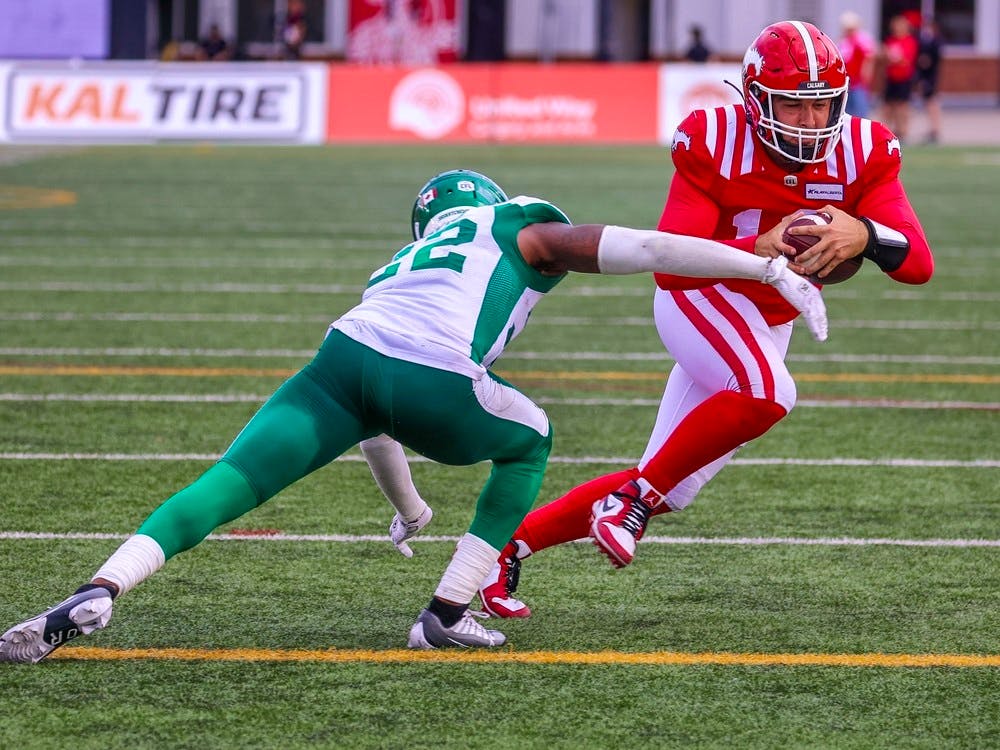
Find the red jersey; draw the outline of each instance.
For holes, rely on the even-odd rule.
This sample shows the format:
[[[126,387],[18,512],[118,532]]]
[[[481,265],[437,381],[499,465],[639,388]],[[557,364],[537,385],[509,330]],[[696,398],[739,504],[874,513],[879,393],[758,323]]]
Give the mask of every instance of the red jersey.
[[[899,282],[918,284],[926,282],[933,272],[933,262],[927,240],[899,179],[900,143],[883,124],[860,118],[846,116],[841,139],[829,159],[817,164],[807,164],[800,172],[790,172],[776,164],[748,125],[744,105],[730,105],[710,110],[695,110],[681,123],[675,134],[671,149],[676,170],[658,227],[662,231],[714,239],[752,253],[757,236],[775,226],[782,218],[801,208],[817,209],[828,203],[856,217],[863,216],[905,234],[911,246],[903,265],[888,275]],[[748,280],[726,280],[720,283],[752,300],[770,325],[787,322],[799,314],[771,286]],[[661,289],[690,289],[706,287],[704,279],[656,273],[656,282]]]
[[[844,37],[838,44],[841,53],[844,59],[846,71],[852,89],[856,87],[867,88],[870,82],[864,75],[866,62],[873,56],[876,50],[874,40],[867,34],[860,30],[855,30]]]
[[[894,36],[885,40],[884,45],[887,61],[885,73],[888,82],[901,83],[912,80],[916,71],[916,63],[919,45],[917,39],[911,35],[904,36]]]

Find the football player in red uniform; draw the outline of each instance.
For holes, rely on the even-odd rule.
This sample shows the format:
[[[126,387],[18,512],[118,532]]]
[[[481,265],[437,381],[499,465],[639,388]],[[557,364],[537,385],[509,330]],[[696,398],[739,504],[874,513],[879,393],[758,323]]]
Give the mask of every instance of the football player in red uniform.
[[[658,229],[714,239],[764,257],[792,251],[780,238],[799,208],[821,209],[833,216],[831,224],[790,231],[819,236],[819,242],[797,258],[797,272],[826,275],[844,259],[862,255],[897,282],[917,285],[929,281],[934,266],[928,242],[899,179],[901,151],[898,139],[881,123],[845,115],[848,83],[844,62],[834,41],[810,23],[787,20],[765,28],[746,51],[742,71],[743,104],[693,111],[675,131],[671,155],[676,169]],[[547,547],[590,535],[617,568],[630,564],[651,515],[684,509],[743,444],[765,433],[788,413],[796,401],[796,385],[784,363],[796,312],[767,286],[735,280],[705,286],[704,280],[657,274],[653,316],[662,341],[676,362],[670,373],[646,450],[637,467],[593,479],[527,516],[479,591],[485,609],[498,617],[524,617],[531,611],[513,596],[522,557]]]

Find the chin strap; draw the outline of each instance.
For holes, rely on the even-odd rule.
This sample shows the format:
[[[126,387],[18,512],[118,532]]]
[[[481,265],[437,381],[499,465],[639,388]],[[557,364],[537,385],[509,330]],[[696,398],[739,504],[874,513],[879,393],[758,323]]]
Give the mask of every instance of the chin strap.
[[[860,219],[865,225],[869,235],[868,242],[861,256],[871,260],[885,272],[891,272],[896,270],[901,266],[908,254],[910,247],[909,241],[905,235],[898,231],[885,226],[862,215]]]

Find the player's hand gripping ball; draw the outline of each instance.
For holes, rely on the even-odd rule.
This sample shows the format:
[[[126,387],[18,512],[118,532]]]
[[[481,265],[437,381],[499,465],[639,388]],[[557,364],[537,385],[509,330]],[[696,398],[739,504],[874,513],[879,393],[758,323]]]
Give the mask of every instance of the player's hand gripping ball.
[[[782,236],[782,241],[796,249],[793,254],[788,255],[793,259],[799,254],[810,248],[819,241],[818,237],[811,235],[790,235],[787,230],[793,227],[812,226],[831,223],[832,217],[825,212],[809,211],[790,223]],[[863,260],[862,256],[856,256],[843,261],[838,265],[826,276],[821,278],[815,274],[806,277],[811,281],[818,284],[830,284],[843,282],[855,275],[862,265]]]

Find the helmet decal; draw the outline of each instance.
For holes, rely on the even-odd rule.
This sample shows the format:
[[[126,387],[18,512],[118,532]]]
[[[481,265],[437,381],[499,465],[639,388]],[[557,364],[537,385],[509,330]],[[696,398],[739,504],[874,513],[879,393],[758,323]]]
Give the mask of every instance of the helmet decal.
[[[418,204],[421,208],[425,208],[430,203],[437,197],[437,191],[433,187],[419,194],[418,200]]]
[[[750,68],[754,68],[754,74],[759,75],[763,72],[764,66],[764,59],[755,44],[749,47],[744,55],[743,64],[744,71],[742,75],[746,76]]]

